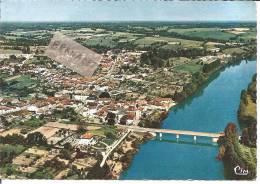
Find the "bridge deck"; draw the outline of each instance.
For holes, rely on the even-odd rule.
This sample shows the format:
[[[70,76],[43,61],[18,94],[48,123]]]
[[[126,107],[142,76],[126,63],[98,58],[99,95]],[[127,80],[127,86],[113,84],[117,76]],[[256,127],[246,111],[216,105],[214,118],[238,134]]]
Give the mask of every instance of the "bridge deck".
[[[219,133],[201,132],[192,131],[180,130],[162,129],[149,128],[145,128],[136,126],[130,126],[120,125],[116,125],[120,128],[124,128],[129,129],[134,131],[145,132],[163,133],[179,135],[184,135],[197,136],[208,137],[217,138],[224,135],[224,133]]]

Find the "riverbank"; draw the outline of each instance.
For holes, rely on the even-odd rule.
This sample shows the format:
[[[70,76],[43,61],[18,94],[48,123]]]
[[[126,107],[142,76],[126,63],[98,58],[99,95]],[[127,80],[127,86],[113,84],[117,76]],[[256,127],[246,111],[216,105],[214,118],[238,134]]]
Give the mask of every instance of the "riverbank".
[[[139,150],[139,146],[149,140],[153,138],[153,135],[148,133],[137,133],[131,132],[129,135],[114,152],[109,158],[107,161],[107,165],[109,166],[110,170],[107,176],[108,179],[119,179],[122,172],[127,169],[130,165],[134,156]]]
[[[216,73],[222,70],[227,67],[235,64],[239,64],[242,60],[249,60],[253,58],[257,58],[255,54],[250,54],[243,56],[238,55],[234,54],[227,60],[222,62],[218,62],[212,66],[207,68],[203,70],[193,74],[192,79],[193,79],[192,82],[183,87],[183,91],[174,94],[173,97],[175,100],[175,101],[179,103],[183,101],[190,96],[191,96],[200,88]]]
[[[219,150],[218,159],[219,159],[223,161],[225,178],[229,180],[255,180],[256,176],[256,166],[257,162],[256,157],[256,148],[246,146],[239,138],[236,125],[232,123],[229,123],[226,128],[225,131],[225,136],[221,137],[218,142],[219,146]],[[244,174],[242,173],[247,172]],[[233,170],[236,169],[236,171]]]
[[[229,123],[225,130],[225,136],[219,140],[219,145],[220,145],[218,158],[223,160],[223,162],[225,169],[225,176],[227,179],[238,180],[254,180],[256,177],[256,145],[257,133],[256,128],[257,124],[256,109],[256,73],[252,79],[246,90],[242,90],[241,94],[240,101],[239,109],[237,113],[240,127],[242,134],[241,138],[239,140],[237,129],[233,123]],[[238,166],[249,172],[245,175],[239,175],[234,172],[234,168]]]
[[[252,82],[249,84],[247,89],[243,90],[242,89],[241,95],[240,104],[238,112],[238,117],[241,128],[250,127],[254,124],[256,124],[257,115],[256,112],[256,73],[252,79]]]

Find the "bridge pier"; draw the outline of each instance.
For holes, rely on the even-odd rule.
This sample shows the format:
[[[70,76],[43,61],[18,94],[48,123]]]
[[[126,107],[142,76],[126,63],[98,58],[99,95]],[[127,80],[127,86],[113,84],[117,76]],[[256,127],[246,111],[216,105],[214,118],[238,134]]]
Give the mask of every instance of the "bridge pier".
[[[178,141],[179,137],[179,134],[176,134],[176,138]]]
[[[218,139],[217,137],[213,137],[212,140],[213,143],[215,143],[219,140]]]
[[[193,138],[196,143],[196,136],[193,137]]]
[[[162,133],[159,133],[160,140],[162,137]]]

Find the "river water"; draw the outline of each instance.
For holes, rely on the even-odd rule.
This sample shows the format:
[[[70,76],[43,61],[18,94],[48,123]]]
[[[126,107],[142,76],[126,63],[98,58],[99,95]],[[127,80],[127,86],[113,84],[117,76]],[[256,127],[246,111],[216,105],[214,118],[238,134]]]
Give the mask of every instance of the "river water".
[[[163,134],[162,140],[158,137],[140,146],[140,150],[134,157],[129,169],[122,173],[120,179],[151,179],[158,180],[166,179],[184,180],[188,179],[211,180],[224,180],[224,170],[222,162],[217,160],[218,147],[216,143],[212,143],[210,138],[197,137],[196,143],[191,136],[182,136],[177,140],[174,135],[169,135]],[[256,71],[256,60],[248,62],[243,61],[238,65],[230,66],[217,73],[195,94],[182,103],[176,106],[171,109],[168,116],[163,123],[163,128],[181,130],[189,130],[205,132],[222,132],[229,121],[237,124],[237,111],[239,106],[241,90],[247,87]]]

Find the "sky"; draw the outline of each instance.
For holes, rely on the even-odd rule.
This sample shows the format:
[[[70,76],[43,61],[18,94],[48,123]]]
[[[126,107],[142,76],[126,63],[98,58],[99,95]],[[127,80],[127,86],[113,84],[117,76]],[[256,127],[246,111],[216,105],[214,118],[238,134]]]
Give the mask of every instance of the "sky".
[[[191,1],[184,1],[170,0],[166,1],[160,0],[99,0],[2,0],[1,7],[1,21],[82,21],[86,22],[97,21],[256,21],[256,6],[255,2],[231,1],[201,1],[197,2]]]

